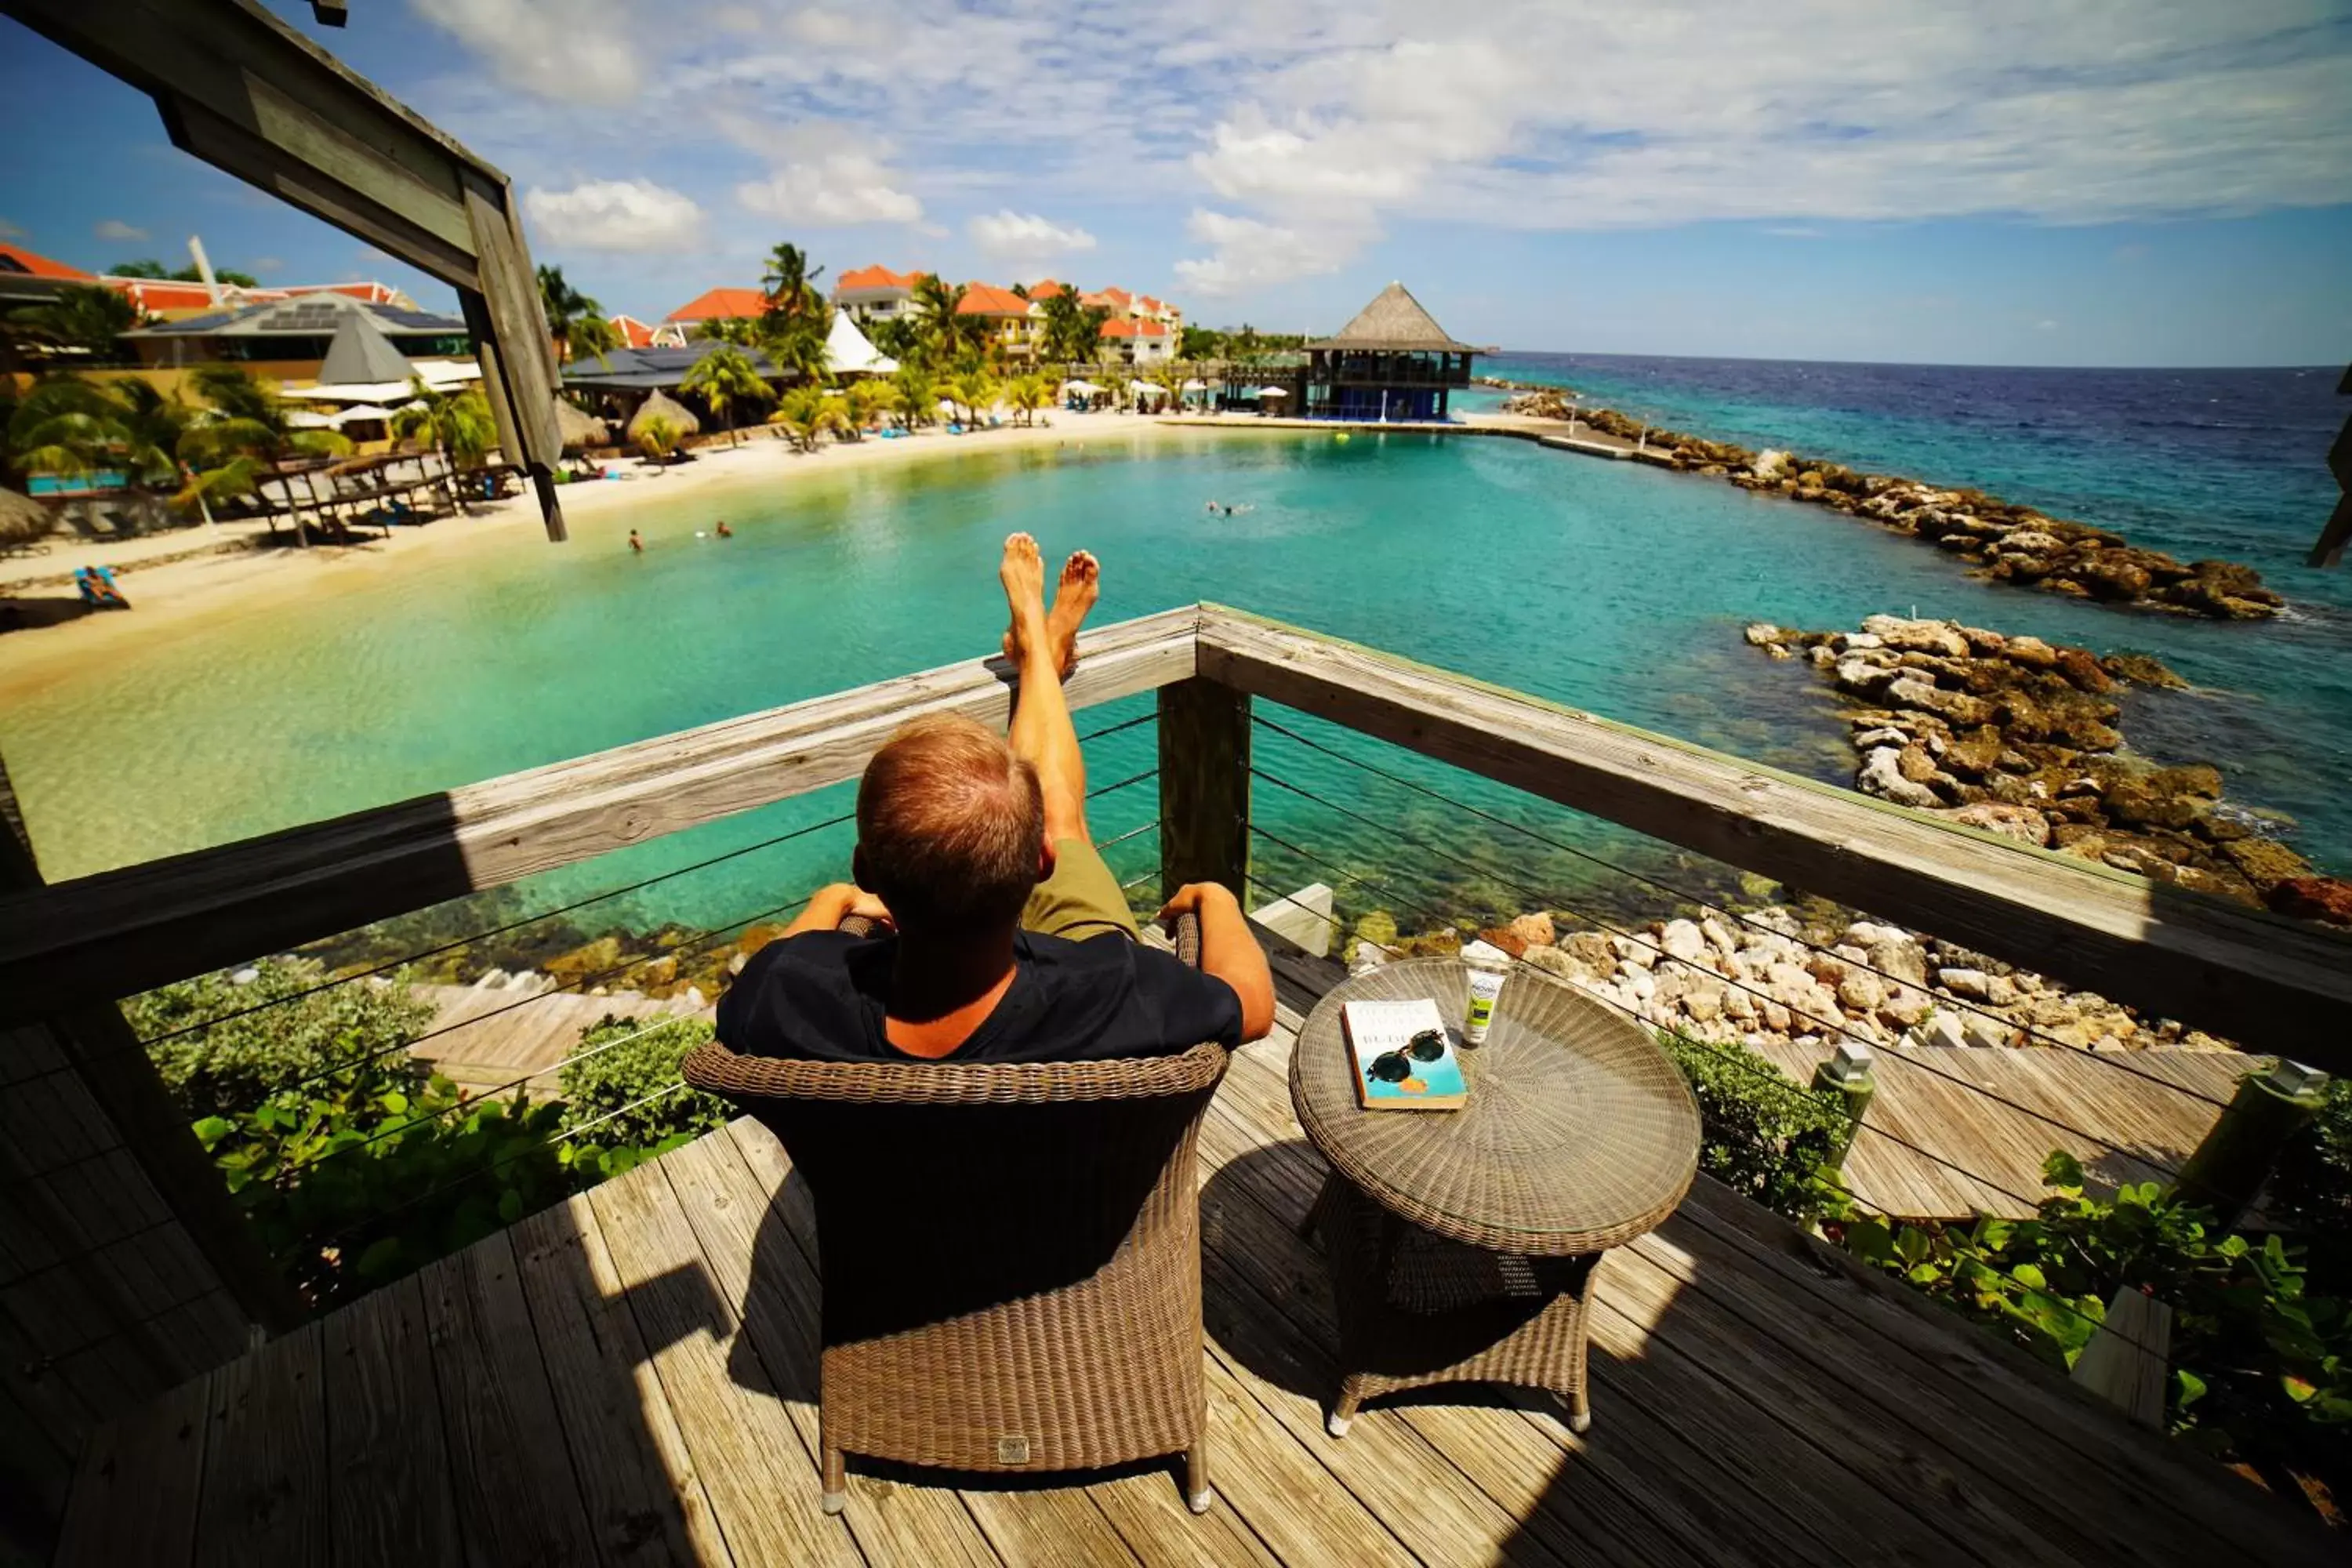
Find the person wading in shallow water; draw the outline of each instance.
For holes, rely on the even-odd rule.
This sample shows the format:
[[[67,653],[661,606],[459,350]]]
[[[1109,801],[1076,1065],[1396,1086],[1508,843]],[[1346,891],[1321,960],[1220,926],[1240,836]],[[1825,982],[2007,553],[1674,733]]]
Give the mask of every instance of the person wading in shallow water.
[[[1202,936],[1200,971],[1140,942],[1125,899],[1087,830],[1085,764],[1060,682],[1076,665],[1076,635],[1099,593],[1099,563],[1084,551],[1067,559],[1050,613],[1043,602],[1044,568],[1034,539],[1019,532],[1007,539],[999,574],[1013,616],[1003,646],[1022,674],[1008,738],[957,715],[928,716],[906,726],[873,757],[859,785],[854,880],[821,890],[782,938],[755,953],[719,1008],[718,1035],[740,1054],[815,1059],[1027,1062],[1142,1057],[1180,1052],[1208,1040],[1232,1047],[1265,1037],[1275,1021],[1271,973],[1232,889],[1205,882],[1180,889],[1160,916],[1197,913]],[[883,922],[863,938],[834,929],[851,913]]]
[[[730,538],[733,536],[733,531],[728,523],[723,519],[717,521],[715,528],[716,535],[720,538]]]
[[[638,530],[633,528],[628,534],[628,545],[633,553],[643,553],[645,547]]]

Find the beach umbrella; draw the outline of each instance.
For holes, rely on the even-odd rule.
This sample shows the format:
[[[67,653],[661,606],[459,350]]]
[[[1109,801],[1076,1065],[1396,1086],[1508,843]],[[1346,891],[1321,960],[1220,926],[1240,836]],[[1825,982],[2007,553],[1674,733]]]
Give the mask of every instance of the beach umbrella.
[[[343,416],[339,413],[331,414],[305,409],[293,409],[286,413],[286,423],[291,428],[331,428],[340,426]]]
[[[45,504],[19,492],[0,486],[0,540],[26,541],[41,538],[48,533],[55,525],[55,518]]]
[[[1286,397],[1291,395],[1286,387],[1271,385],[1257,388],[1257,395],[1262,397]]]
[[[1201,379],[1188,379],[1182,383],[1181,390],[1188,393],[1207,390],[1207,384]]]
[[[656,417],[667,420],[675,430],[683,435],[697,434],[700,428],[698,420],[688,408],[657,390],[651,392],[628,421],[625,431],[633,441],[639,437],[646,424]]]
[[[1082,378],[1076,378],[1064,383],[1064,388],[1066,392],[1083,395],[1094,394],[1103,390],[1099,385]]]
[[[574,452],[609,441],[609,427],[605,421],[589,415],[566,400],[559,398],[554,401],[555,421],[559,434],[561,448],[566,452]]]

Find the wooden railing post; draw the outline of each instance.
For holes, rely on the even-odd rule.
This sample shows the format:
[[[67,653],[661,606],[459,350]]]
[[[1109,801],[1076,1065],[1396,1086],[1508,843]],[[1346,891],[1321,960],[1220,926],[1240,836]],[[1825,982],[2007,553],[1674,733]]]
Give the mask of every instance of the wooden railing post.
[[[1251,730],[1249,696],[1215,681],[1195,677],[1160,688],[1157,695],[1161,824],[1161,873],[1163,898],[1188,882],[1213,881],[1225,885],[1246,902],[1248,891]]]
[[[2179,1172],[2175,1190],[2181,1200],[2213,1209],[2222,1226],[2234,1226],[2251,1205],[2286,1145],[2325,1103],[2328,1074],[2284,1059],[2268,1073],[2251,1073],[2242,1079],[2232,1100]]]
[[[1844,1125],[1835,1142],[1831,1166],[1841,1170],[1874,1094],[1874,1055],[1866,1045],[1850,1040],[1840,1044],[1834,1054],[1817,1068],[1811,1085],[1814,1089],[1829,1091],[1840,1097]]]

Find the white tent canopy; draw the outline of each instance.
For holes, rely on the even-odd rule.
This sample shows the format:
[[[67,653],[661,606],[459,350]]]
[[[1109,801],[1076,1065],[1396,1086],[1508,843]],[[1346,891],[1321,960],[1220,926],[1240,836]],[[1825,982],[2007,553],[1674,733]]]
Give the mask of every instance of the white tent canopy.
[[[352,404],[388,404],[405,400],[414,391],[407,380],[377,382],[327,384],[307,386],[284,385],[283,395],[293,401]],[[425,360],[414,362],[414,369],[430,390],[446,390],[481,379],[479,363],[469,360]]]
[[[1064,383],[1064,391],[1083,395],[1094,394],[1104,390],[1099,385],[1082,378],[1076,378]]]
[[[294,428],[339,428],[346,423],[389,420],[393,416],[393,409],[372,404],[356,404],[330,412],[301,409],[289,410],[287,416],[288,424]]]
[[[835,310],[827,337],[826,351],[828,367],[833,374],[892,374],[899,368],[897,361],[877,352],[845,311]]]
[[[1152,396],[1166,396],[1166,389],[1159,384],[1137,379],[1129,382],[1129,390],[1139,395]]]
[[[1266,385],[1257,389],[1258,395],[1262,397],[1286,397],[1291,395],[1286,387],[1272,385]]]
[[[1181,390],[1188,393],[1207,390],[1207,384],[1204,381],[1195,378],[1182,382]]]

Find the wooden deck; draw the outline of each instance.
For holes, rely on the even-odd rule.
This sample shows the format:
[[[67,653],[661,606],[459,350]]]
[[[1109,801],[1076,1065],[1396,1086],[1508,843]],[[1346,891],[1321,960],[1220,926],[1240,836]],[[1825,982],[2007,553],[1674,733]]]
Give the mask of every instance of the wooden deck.
[[[1238,1056],[1201,1141],[1214,1510],[1189,1516],[1170,1469],[1151,1467],[1060,1486],[854,1472],[848,1513],[836,1521],[818,1510],[814,1246],[806,1198],[766,1131],[744,1121],[501,1234],[190,1384],[94,1437],[69,1502],[59,1563],[472,1563],[1269,1564],[1840,1563],[2282,1564],[2335,1559],[2339,1543],[2240,1478],[2127,1423],[2068,1384],[1703,1179],[1673,1222],[1609,1259],[1594,1329],[1594,1427],[1576,1436],[1543,1399],[1461,1388],[1371,1408],[1343,1441],[1322,1432],[1336,1336],[1320,1256],[1296,1235],[1322,1173],[1290,1117],[1284,1072],[1301,995],[1289,965],[1282,1031]]]
[[[2094,1053],[2046,1047],[2003,1048],[1896,1046],[1875,1047],[1877,1088],[1840,1178],[1867,1207],[1901,1217],[1959,1219],[1979,1213],[2025,1218],[2044,1194],[2041,1168],[2050,1152],[2062,1149],[2077,1157],[2095,1187],[2168,1179],[2210,1131],[2253,1060],[2241,1054],[2159,1047],[2125,1053]],[[1829,1050],[1778,1041],[1761,1051],[1799,1083],[1806,1083]]]

